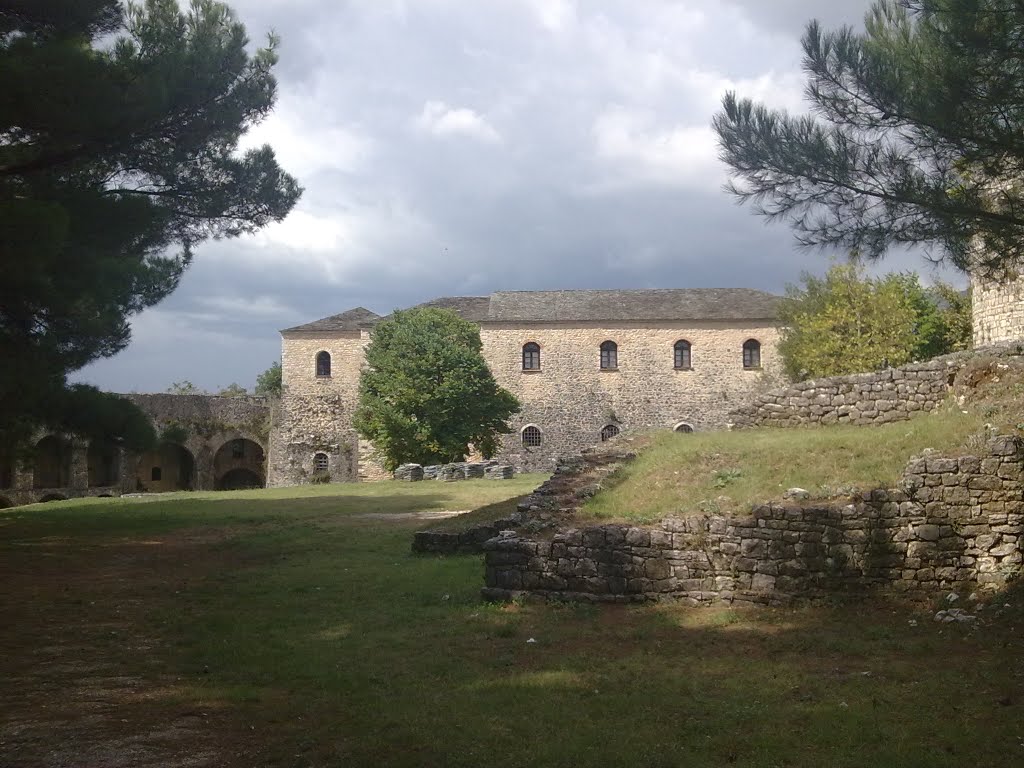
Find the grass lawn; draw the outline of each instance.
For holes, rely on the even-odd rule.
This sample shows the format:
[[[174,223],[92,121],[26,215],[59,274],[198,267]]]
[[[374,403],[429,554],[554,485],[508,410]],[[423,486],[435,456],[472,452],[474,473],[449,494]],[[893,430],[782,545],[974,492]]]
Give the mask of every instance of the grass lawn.
[[[909,607],[881,602],[773,610],[482,604],[482,566],[477,556],[434,558],[409,555],[410,534],[428,524],[415,513],[483,506],[530,490],[539,477],[504,482],[383,484],[61,502],[0,512],[0,766],[759,766],[913,766],[1012,765],[1024,761],[1023,613],[1004,613],[976,630],[939,625]]]
[[[651,435],[649,447],[616,474],[608,489],[589,500],[579,512],[580,517],[651,522],[670,516],[700,512],[727,513],[748,511],[750,504],[779,499],[788,488],[799,487],[816,494],[826,494],[854,484],[862,490],[893,487],[910,457],[929,447],[956,455],[970,436],[981,431],[984,419],[978,408],[966,413],[957,408],[944,408],[934,413],[924,414],[907,421],[871,427],[845,425],[803,429],[777,429],[689,434],[662,432]]]

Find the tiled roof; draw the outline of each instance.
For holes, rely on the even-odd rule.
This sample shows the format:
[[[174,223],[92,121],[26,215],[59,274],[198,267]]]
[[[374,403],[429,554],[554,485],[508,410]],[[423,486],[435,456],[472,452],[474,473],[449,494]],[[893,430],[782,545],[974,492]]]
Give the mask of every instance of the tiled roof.
[[[356,330],[367,325],[373,324],[380,316],[368,309],[362,307],[358,307],[344,312],[291,328],[284,329],[280,332],[311,332],[334,331],[347,331]]]
[[[775,319],[780,297],[759,290],[738,288],[702,289],[590,290],[498,292],[489,296],[443,297],[419,304],[415,308],[433,307],[452,310],[465,319],[474,322],[526,323],[607,321],[727,321]],[[345,312],[281,331],[292,332],[344,331],[371,327],[383,318],[362,306]]]
[[[762,291],[741,288],[709,289],[694,289],[606,290],[506,292],[495,292],[490,298],[487,320],[494,322],[573,322],[578,321],[733,320],[772,319],[776,317],[779,297]]]

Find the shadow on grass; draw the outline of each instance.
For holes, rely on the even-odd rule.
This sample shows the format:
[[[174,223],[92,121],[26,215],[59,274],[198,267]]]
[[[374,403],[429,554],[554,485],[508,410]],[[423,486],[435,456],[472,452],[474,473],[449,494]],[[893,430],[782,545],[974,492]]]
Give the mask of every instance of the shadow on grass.
[[[1013,761],[1021,753],[1019,657],[1024,649],[1015,616],[996,606],[1021,602],[1013,591],[985,609],[993,618],[977,629],[940,625],[914,607],[877,599],[788,609],[750,609],[482,603],[480,557],[416,558],[406,552],[411,524],[359,519],[365,507],[338,509],[326,498],[298,500],[288,511],[251,499],[205,500],[199,509],[180,509],[185,498],[145,513],[191,531],[243,522],[229,541],[190,539],[180,551],[137,558],[127,543],[101,558],[72,541],[60,560],[42,560],[25,551],[6,551],[4,564],[20,563],[0,601],[6,623],[0,696],[18,690],[0,714],[45,725],[47,694],[27,698],[25,673],[39,657],[39,641],[79,643],[79,660],[121,664],[143,678],[170,713],[218,712],[219,765],[546,766],[952,766]],[[54,737],[28,743],[20,731],[6,737],[28,750],[18,764],[40,764]],[[73,690],[73,673],[54,667],[38,683]],[[101,716],[141,729],[127,701]],[[50,512],[38,534],[85,523]],[[84,755],[104,729],[75,734]],[[408,497],[390,494],[375,500],[395,511]],[[115,516],[107,534],[122,535],[132,521]],[[157,669],[175,682],[160,689]]]

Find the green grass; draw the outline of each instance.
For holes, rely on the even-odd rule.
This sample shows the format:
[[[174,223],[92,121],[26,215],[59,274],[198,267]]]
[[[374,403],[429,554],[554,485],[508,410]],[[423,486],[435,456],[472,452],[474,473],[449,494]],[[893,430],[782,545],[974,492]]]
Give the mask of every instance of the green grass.
[[[937,413],[920,415],[912,420],[874,427],[839,426],[805,429],[778,429],[690,434],[663,432],[651,436],[651,445],[633,462],[618,472],[606,490],[587,501],[579,514],[583,517],[651,522],[669,516],[702,512],[730,513],[748,510],[751,504],[777,499],[790,487],[799,487],[819,495],[852,486],[864,489],[892,487],[910,457],[926,448],[956,449],[982,428],[982,416],[947,407]]]
[[[459,509],[522,492],[534,479],[514,483],[386,484],[59,503],[0,512],[0,616],[0,764],[42,765],[62,749],[71,749],[77,764],[94,764],[99,743],[157,731],[150,743],[179,757],[215,743],[217,765],[258,766],[768,766],[951,766],[1015,762],[1022,758],[1019,659],[1024,646],[1021,635],[998,623],[974,633],[935,624],[908,608],[877,603],[775,610],[481,604],[482,569],[479,556],[411,557],[410,536],[423,522],[397,514],[421,509]],[[101,677],[100,691],[78,704],[74,667],[39,665],[62,642],[76,662],[105,665],[142,682],[125,701],[110,701],[110,677]],[[81,724],[71,738],[53,723],[55,708]],[[168,723],[199,722],[177,741]],[[180,764],[165,754],[150,764]]]

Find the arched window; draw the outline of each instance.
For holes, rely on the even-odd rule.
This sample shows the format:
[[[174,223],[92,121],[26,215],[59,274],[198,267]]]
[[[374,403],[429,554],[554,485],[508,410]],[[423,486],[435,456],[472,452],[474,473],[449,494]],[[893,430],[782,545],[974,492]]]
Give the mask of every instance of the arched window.
[[[525,371],[536,370],[540,370],[541,366],[540,347],[536,342],[529,342],[522,347],[522,369]]]
[[[316,354],[316,376],[321,377],[331,377],[331,357],[329,353],[325,351],[322,351]]]
[[[760,355],[761,345],[756,339],[750,339],[743,343],[743,368],[761,368],[761,363]]]
[[[694,431],[693,427],[689,424],[685,422],[681,422],[674,427],[674,431],[678,433],[693,433]]]
[[[691,344],[686,340],[678,340],[674,346],[674,367],[677,369],[691,369]]]
[[[522,444],[527,447],[539,447],[542,443],[542,432],[535,426],[527,426],[522,431]]]
[[[329,461],[326,453],[319,452],[314,455],[313,465],[316,472],[327,472]]]
[[[600,368],[603,370],[613,370],[617,369],[617,344],[611,340],[603,342],[600,346]]]
[[[607,441],[616,436],[620,433],[620,428],[613,424],[605,425],[601,430],[600,435],[602,442]]]

